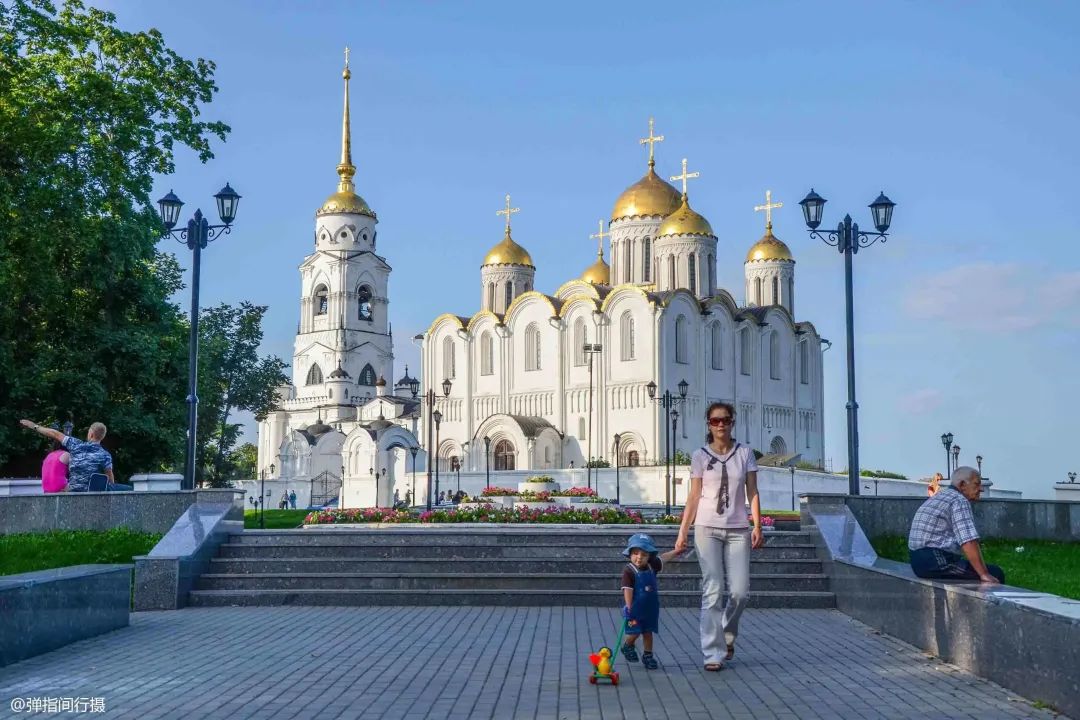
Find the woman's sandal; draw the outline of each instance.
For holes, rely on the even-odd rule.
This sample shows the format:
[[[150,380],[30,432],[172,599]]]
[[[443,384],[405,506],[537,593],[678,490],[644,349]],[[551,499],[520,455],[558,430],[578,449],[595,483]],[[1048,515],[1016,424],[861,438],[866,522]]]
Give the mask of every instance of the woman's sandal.
[[[727,651],[725,657],[725,661],[730,661],[733,659],[735,652],[735,647],[732,643],[727,646]]]
[[[719,662],[709,662],[704,664],[704,668],[706,671],[713,672],[718,672],[723,670],[723,664]]]

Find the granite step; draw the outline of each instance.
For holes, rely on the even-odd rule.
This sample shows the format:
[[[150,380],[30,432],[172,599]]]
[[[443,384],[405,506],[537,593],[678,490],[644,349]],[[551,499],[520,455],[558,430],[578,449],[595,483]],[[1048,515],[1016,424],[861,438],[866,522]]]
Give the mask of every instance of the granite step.
[[[674,546],[677,529],[672,527],[642,528],[635,526],[613,528],[605,527],[586,529],[554,527],[550,530],[464,527],[447,529],[426,528],[422,529],[403,526],[399,528],[363,528],[272,530],[247,530],[231,537],[229,543],[262,546],[311,545],[409,546],[413,545],[530,546],[550,547],[562,545],[608,547],[622,549],[631,533],[647,531],[662,548]],[[800,531],[765,531],[765,545],[807,545],[813,542],[809,533]]]
[[[410,590],[420,592],[441,592],[448,589],[463,590],[478,588],[489,590],[586,590],[606,592],[618,597],[618,577],[586,574],[558,573],[503,574],[493,573],[242,573],[238,574],[204,574],[197,581],[197,590],[344,590],[363,589],[386,590]],[[751,585],[755,590],[799,592],[828,590],[827,576],[820,574],[777,574],[752,576]],[[701,592],[701,574],[676,574],[662,573],[661,586],[664,593],[679,590]]]
[[[259,606],[455,606],[575,606],[610,607],[614,613],[619,600],[611,591],[575,590],[507,590],[487,589],[443,590],[437,593],[408,590],[345,590],[291,589],[275,590],[259,589],[255,590],[193,590],[190,594],[190,605],[198,607]],[[829,592],[778,592],[751,590],[748,606],[752,608],[777,608],[806,609],[835,607],[835,596]],[[700,592],[673,590],[664,592],[663,603],[669,607],[699,607],[701,600]]]

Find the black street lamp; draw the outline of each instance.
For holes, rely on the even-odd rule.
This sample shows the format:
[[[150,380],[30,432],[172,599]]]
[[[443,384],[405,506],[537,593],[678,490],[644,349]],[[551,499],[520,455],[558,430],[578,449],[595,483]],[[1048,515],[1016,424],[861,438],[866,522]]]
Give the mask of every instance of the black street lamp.
[[[685,402],[688,391],[689,385],[683,378],[678,384],[678,396],[674,395],[667,389],[662,395],[657,396],[657,385],[655,381],[650,381],[646,387],[650,399],[660,404],[665,412],[665,499],[665,514],[670,516],[672,501],[672,468],[674,464],[673,454],[675,449],[674,424],[670,418],[675,404]],[[673,431],[668,432],[669,426]]]
[[[815,237],[838,249],[845,257],[845,279],[848,397],[847,409],[848,429],[848,460],[849,494],[855,495],[859,493],[858,424],[855,379],[852,260],[860,248],[868,247],[879,240],[885,243],[895,204],[882,193],[870,205],[876,233],[863,233],[847,214],[835,231],[820,233],[816,230],[821,223],[825,199],[812,190],[800,203],[811,237]]]
[[[416,475],[416,471],[415,462],[417,453],[419,449],[417,446],[410,446],[409,451],[412,457],[412,490],[410,503],[406,503],[410,506],[415,502],[416,493],[415,489]]]
[[[435,496],[437,502],[440,490],[440,464],[438,455],[440,426],[443,416],[439,410],[435,410],[432,414],[432,418],[435,426],[435,441],[434,445],[435,453]]]
[[[587,474],[587,487],[592,488],[591,479],[592,469],[593,463],[591,438],[593,427],[593,356],[602,352],[602,345],[595,343],[585,343],[583,346],[583,351],[588,357],[589,392],[588,393],[588,425],[587,454],[588,460],[586,464]]]
[[[428,435],[426,473],[427,478],[426,507],[429,512],[432,508],[432,462],[433,458],[432,445],[433,425],[437,425],[441,421],[442,415],[435,410],[436,397],[434,389],[428,389],[425,398],[428,412],[427,435]],[[413,399],[418,396],[420,385],[419,379],[412,379],[409,385]],[[442,383],[442,389],[445,397],[449,396],[452,386],[452,381],[446,377]],[[438,468],[436,464],[436,483],[438,478]],[[437,412],[439,419],[435,418]]]
[[[959,466],[959,457],[961,449],[959,445],[953,445],[952,449],[953,467],[954,472]]]
[[[201,252],[209,242],[223,234],[231,234],[231,225],[235,218],[240,196],[227,183],[215,196],[217,209],[222,225],[210,225],[198,208],[184,229],[174,230],[183,202],[171,191],[158,201],[160,218],[163,224],[162,238],[171,237],[184,244],[193,252],[189,349],[188,416],[188,432],[182,489],[194,489],[196,461],[196,436],[198,407],[197,380],[200,275],[201,271]]]
[[[614,446],[613,451],[615,459],[616,481],[616,504],[617,506],[621,504],[620,484],[620,441],[621,435],[617,432],[614,436]]]
[[[945,478],[946,482],[950,481],[951,475],[951,449],[954,438],[953,434],[950,432],[942,434],[941,438],[946,454],[946,471]]]
[[[266,470],[265,467],[261,473],[260,488],[260,496],[258,505],[256,508],[260,514],[259,521],[260,525],[260,529],[265,529],[264,518],[264,514],[265,498],[268,494],[265,490]],[[271,476],[273,476],[277,465],[271,464],[269,469]]]
[[[485,483],[487,488],[490,488],[490,452],[491,438],[488,436],[484,436],[485,450]]]
[[[983,458],[981,455],[977,455],[976,458],[977,466],[980,477],[982,476],[982,471],[981,469]]]

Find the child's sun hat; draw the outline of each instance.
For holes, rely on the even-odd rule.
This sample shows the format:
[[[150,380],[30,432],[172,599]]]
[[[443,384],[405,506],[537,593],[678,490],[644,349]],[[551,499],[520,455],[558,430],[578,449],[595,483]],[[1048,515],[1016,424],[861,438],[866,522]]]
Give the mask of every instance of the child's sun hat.
[[[653,555],[657,554],[658,550],[650,536],[643,533],[636,533],[629,538],[626,548],[622,554],[628,557],[633,549],[637,548],[645,551]]]

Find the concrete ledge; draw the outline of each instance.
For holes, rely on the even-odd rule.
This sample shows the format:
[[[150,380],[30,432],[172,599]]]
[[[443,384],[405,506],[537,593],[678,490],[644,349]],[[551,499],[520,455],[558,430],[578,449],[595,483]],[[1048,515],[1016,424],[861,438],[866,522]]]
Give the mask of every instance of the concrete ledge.
[[[193,589],[196,578],[207,570],[210,561],[222,544],[232,535],[243,532],[243,509],[239,502],[194,504],[185,511],[148,555],[135,557],[135,610],[159,610],[178,609],[186,606],[189,592]]]
[[[62,493],[45,495],[0,496],[0,534],[43,532],[55,530],[107,530],[119,527],[126,527],[136,531],[155,533],[166,533],[177,519],[192,504],[234,503],[242,511],[242,491],[230,489],[201,489],[191,491],[141,492]]]
[[[131,565],[82,565],[0,577],[0,667],[7,665],[128,625],[131,587]]]
[[[818,544],[839,610],[869,625],[1032,699],[1046,702],[1072,717],[1080,717],[1080,602],[1022,588],[930,580],[916,578],[908,565],[878,558],[845,499],[813,497],[803,499],[803,526]]]

